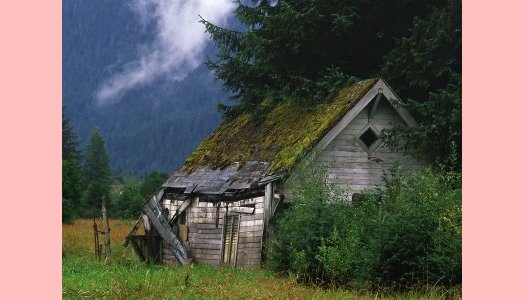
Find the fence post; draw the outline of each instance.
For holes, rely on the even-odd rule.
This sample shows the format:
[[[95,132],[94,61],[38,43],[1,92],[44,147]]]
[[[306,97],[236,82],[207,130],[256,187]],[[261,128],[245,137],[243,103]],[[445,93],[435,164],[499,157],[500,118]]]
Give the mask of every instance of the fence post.
[[[105,197],[102,197],[102,209],[104,228],[104,234],[106,255],[105,260],[109,260],[111,256],[110,245],[110,234],[109,221],[107,215],[107,211]]]

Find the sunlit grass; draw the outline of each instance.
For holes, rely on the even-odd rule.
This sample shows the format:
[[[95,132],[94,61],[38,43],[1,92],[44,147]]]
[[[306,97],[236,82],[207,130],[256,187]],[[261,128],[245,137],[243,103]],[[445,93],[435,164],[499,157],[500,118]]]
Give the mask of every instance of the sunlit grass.
[[[63,298],[68,299],[200,299],[378,299],[434,299],[459,298],[460,288],[448,291],[437,288],[385,296],[383,295],[331,289],[324,289],[300,285],[292,277],[280,277],[267,270],[237,272],[231,269],[204,266],[182,267],[172,267],[153,265],[141,262],[134,255],[131,247],[125,248],[120,245],[134,222],[133,220],[110,220],[110,230],[112,258],[109,262],[97,261],[94,257],[94,247],[93,220],[78,220],[72,225],[63,225]],[[99,229],[102,229],[102,223],[98,220]],[[99,239],[103,244],[103,235]]]

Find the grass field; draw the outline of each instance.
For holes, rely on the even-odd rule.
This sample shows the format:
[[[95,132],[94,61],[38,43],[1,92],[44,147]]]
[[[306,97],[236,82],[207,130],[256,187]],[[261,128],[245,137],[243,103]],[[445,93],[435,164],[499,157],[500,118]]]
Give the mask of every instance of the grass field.
[[[349,291],[308,287],[299,284],[292,278],[278,276],[267,270],[237,272],[231,269],[202,266],[182,267],[170,267],[147,264],[139,261],[133,253],[131,247],[125,248],[120,245],[134,222],[130,220],[110,220],[112,260],[108,262],[98,261],[94,258],[92,220],[78,220],[72,225],[62,225],[63,249],[62,269],[63,277],[63,289],[62,294],[64,299],[230,299],[425,299],[460,299],[460,289],[446,290],[430,288],[423,291],[414,291],[398,295],[365,294]]]

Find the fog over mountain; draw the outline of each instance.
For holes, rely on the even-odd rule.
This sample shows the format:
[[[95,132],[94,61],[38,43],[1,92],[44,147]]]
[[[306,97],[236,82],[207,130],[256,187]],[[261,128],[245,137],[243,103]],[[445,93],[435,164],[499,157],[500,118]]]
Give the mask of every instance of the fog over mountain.
[[[63,103],[65,111],[79,137],[82,148],[94,128],[99,127],[104,137],[110,156],[112,168],[122,173],[140,175],[153,170],[171,172],[178,168],[199,142],[219,124],[220,118],[217,108],[218,102],[226,102],[228,97],[221,85],[202,64],[206,57],[214,54],[214,48],[204,31],[204,26],[198,22],[198,14],[210,21],[223,25],[231,23],[232,2],[225,0],[176,1],[158,0],[93,0],[87,1],[63,0]]]

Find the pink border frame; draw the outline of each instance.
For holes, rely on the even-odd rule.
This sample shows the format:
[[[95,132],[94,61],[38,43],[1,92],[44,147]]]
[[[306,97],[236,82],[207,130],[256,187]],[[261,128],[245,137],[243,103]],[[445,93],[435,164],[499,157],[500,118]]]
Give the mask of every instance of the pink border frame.
[[[521,93],[525,46],[523,39],[525,5],[520,1],[482,1],[464,0],[463,5],[463,121],[464,151],[463,258],[463,294],[465,299],[506,299],[520,297],[525,265],[524,253],[525,203],[520,189],[524,184],[520,172],[524,167],[521,133],[524,107]],[[4,1],[0,10],[0,36],[2,40],[0,51],[2,87],[0,91],[3,106],[0,112],[0,127],[3,146],[0,151],[0,164],[3,170],[2,196],[4,214],[1,219],[4,235],[0,255],[4,277],[2,281],[2,295],[7,298],[61,298],[61,171],[60,167],[61,85],[61,1]],[[510,142],[506,145],[498,145],[493,137]]]

